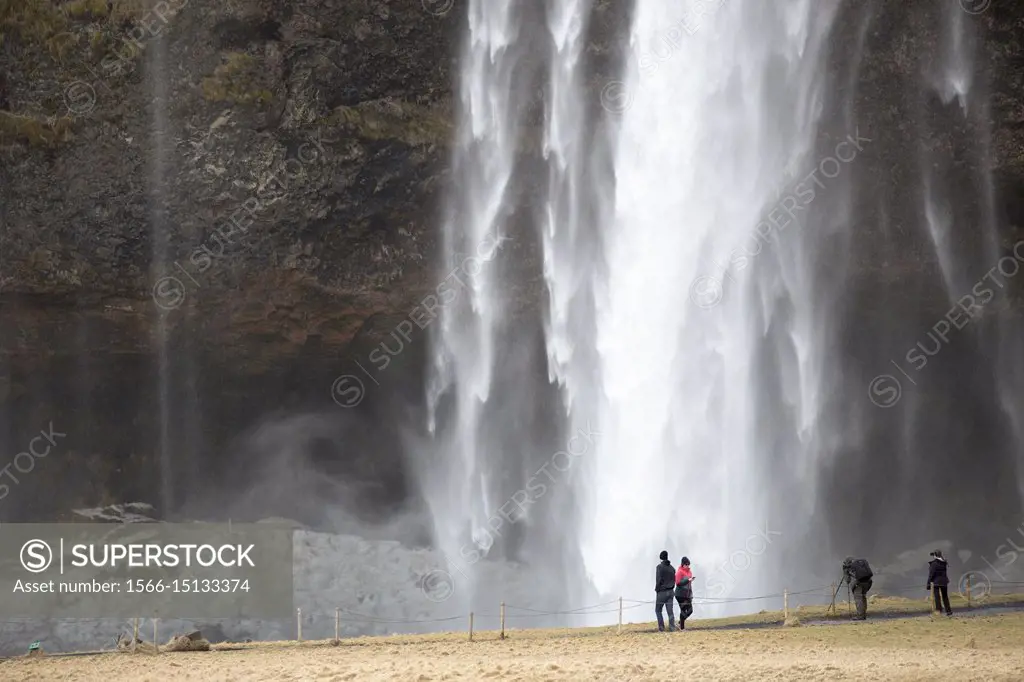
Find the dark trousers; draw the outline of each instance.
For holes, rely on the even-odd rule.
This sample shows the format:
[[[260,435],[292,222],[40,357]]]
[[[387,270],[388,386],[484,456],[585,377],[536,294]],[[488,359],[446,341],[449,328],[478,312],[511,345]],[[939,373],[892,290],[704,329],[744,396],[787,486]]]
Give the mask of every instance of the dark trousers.
[[[873,581],[869,580],[855,582],[852,586],[852,593],[854,601],[856,605],[857,612],[856,619],[865,619],[867,610],[867,593],[870,589]]]
[[[951,615],[952,611],[949,599],[947,586],[933,585],[932,590],[933,591],[934,605],[936,611],[945,611],[946,615]]]
[[[674,610],[672,600],[673,590],[663,590],[657,592],[656,605],[656,614],[658,623],[659,631],[665,631],[664,622],[662,612],[663,607],[667,610],[669,624],[668,625],[668,630],[671,631],[675,629],[674,614]]]
[[[680,630],[685,628],[685,620],[693,613],[692,599],[688,599],[676,598],[679,606],[679,628]]]

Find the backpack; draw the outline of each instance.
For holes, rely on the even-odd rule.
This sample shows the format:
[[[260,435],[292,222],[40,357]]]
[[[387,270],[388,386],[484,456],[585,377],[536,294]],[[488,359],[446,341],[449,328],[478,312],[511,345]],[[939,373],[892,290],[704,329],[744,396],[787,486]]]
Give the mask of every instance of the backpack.
[[[852,563],[851,568],[854,578],[858,581],[862,581],[867,580],[873,577],[872,571],[866,559],[857,559]]]

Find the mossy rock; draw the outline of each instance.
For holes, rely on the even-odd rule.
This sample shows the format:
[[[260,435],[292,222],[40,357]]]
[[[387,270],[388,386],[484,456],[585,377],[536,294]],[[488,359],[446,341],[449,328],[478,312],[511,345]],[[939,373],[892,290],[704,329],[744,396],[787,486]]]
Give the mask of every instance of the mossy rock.
[[[45,41],[48,50],[53,58],[62,63],[64,58],[72,49],[77,43],[77,36],[73,33],[63,31],[53,35]]]
[[[33,147],[53,148],[69,138],[72,121],[70,117],[59,117],[47,121],[35,117],[19,115],[4,111],[0,111],[0,147],[15,143],[27,144]]]
[[[353,106],[341,106],[335,109],[327,120],[328,125],[344,126],[351,129],[363,138],[373,140],[400,140],[412,146],[421,146],[446,143],[450,139],[453,127],[451,117],[445,112],[406,102],[386,99],[366,102]]]
[[[253,104],[262,105],[270,103],[273,99],[273,94],[266,86],[261,60],[245,53],[231,52],[224,55],[224,62],[216,68],[213,75],[204,79],[202,83],[203,97],[210,101],[223,101],[238,104]]]
[[[56,34],[62,32],[67,26],[65,15],[55,7],[50,0],[0,0],[0,46],[6,42],[8,35],[16,37],[26,43],[43,43]]]
[[[89,49],[91,57],[97,61],[108,54],[112,53],[117,46],[116,41],[112,35],[102,30],[94,30],[89,35]]]
[[[109,16],[111,21],[120,23],[129,22],[133,22],[141,18],[146,12],[146,7],[143,0],[111,0]]]
[[[107,0],[75,0],[64,6],[67,15],[76,19],[95,19],[107,17],[110,11]]]

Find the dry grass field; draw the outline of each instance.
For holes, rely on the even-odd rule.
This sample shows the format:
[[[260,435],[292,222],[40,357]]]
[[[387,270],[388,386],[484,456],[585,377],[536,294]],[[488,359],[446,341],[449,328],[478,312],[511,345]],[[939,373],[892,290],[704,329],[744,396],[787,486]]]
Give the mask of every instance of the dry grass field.
[[[113,653],[89,656],[53,656],[8,659],[0,663],[0,680],[146,681],[191,680],[206,682],[233,680],[299,681],[386,680],[438,681],[443,680],[600,680],[933,680],[943,678],[965,681],[1021,680],[1024,668],[1024,612],[985,616],[929,617],[744,629],[709,629],[707,620],[684,632],[658,633],[649,625],[625,626],[620,635],[614,627],[572,630],[511,630],[503,642],[494,631],[476,633],[471,643],[465,633],[356,638],[335,642],[259,643],[244,645],[216,645],[212,651],[184,653]],[[803,611],[799,617],[817,618],[818,613]],[[750,617],[763,622],[770,614]]]

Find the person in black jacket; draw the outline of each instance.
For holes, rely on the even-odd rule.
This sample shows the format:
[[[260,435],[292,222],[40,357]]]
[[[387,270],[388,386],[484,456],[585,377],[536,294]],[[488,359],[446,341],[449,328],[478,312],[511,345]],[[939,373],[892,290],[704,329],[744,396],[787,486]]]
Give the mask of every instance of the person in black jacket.
[[[668,615],[668,632],[675,630],[674,613],[672,600],[675,583],[675,570],[668,559],[668,552],[664,550],[660,554],[661,561],[656,568],[656,613],[659,631],[665,631],[662,609],[666,608]]]
[[[866,559],[850,557],[846,557],[842,566],[845,582],[851,587],[857,610],[857,615],[853,616],[852,620],[865,620],[867,613],[867,592],[871,589],[873,573]]]
[[[935,611],[939,612],[944,610],[947,616],[953,616],[948,594],[948,587],[949,581],[947,569],[947,563],[939,549],[930,553],[929,574],[926,589],[932,591],[933,595]]]

